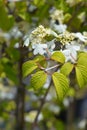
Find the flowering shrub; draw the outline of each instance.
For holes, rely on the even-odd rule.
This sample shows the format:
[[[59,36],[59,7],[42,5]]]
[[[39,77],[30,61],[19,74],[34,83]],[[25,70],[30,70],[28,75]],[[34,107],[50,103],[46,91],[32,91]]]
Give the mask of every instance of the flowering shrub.
[[[87,36],[79,32],[73,33],[75,32],[69,32],[66,27],[68,26],[64,24],[65,25],[62,24],[63,20],[63,12],[60,10],[54,10],[56,11],[52,14],[51,15],[51,22],[52,30],[51,27],[47,28],[46,28],[41,25],[32,31],[27,39],[25,40],[24,45],[24,46],[28,46],[32,50],[34,55],[37,55],[37,60],[35,60],[35,58],[30,61],[25,62],[23,65],[23,72],[24,76],[26,76],[32,73],[31,81],[30,85],[37,90],[44,86],[44,85],[46,82],[48,76],[50,75],[53,81],[58,97],[61,101],[69,92],[69,91],[76,86],[79,88],[80,88],[84,87],[87,82],[86,77],[87,79],[87,73],[86,69],[87,65],[86,61],[87,55],[86,46],[85,46],[87,42]],[[70,73],[71,73],[75,70],[74,74],[75,76],[76,81],[73,87],[72,85],[71,87],[70,83],[72,79],[69,78]],[[55,20],[59,20],[59,24],[57,24],[56,25]],[[45,61],[47,63],[45,67],[44,66]],[[83,64],[83,59],[86,62],[84,63]],[[52,65],[51,61],[55,63]],[[42,65],[41,62],[44,61],[44,62]],[[42,59],[41,57],[40,55],[42,55]],[[49,83],[48,86],[49,88]],[[58,45],[58,49],[57,47]]]

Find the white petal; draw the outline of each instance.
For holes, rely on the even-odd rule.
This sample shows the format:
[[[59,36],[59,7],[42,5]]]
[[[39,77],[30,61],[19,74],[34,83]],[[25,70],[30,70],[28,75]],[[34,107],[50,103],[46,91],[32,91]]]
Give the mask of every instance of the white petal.
[[[66,45],[66,48],[70,50],[76,50],[76,51],[80,50],[80,45],[79,45],[70,44]]]
[[[70,54],[71,54],[72,58],[77,59],[77,52],[74,50],[72,50]]]
[[[38,54],[38,50],[36,49],[33,51],[34,55],[37,55]]]
[[[65,24],[60,24],[58,25],[54,24],[54,29],[60,33],[62,33],[66,31],[67,27]]]
[[[66,49],[67,50],[63,50],[62,52],[66,57],[70,55],[70,50]]]
[[[43,50],[39,50],[39,54],[43,55],[46,51],[42,49]]]
[[[50,29],[48,29],[46,30],[47,34],[52,35],[56,37],[57,37],[57,33]]]
[[[39,46],[41,46],[43,48],[47,48],[47,44],[39,44]]]
[[[51,53],[55,47],[55,44],[53,39],[52,41],[50,41],[46,43],[48,47],[48,49]]]
[[[19,48],[19,43],[16,43],[14,46],[15,48]]]
[[[77,45],[73,45],[73,49],[77,50],[76,51],[80,50],[80,44],[79,46]]]
[[[24,46],[27,46],[25,47],[29,46],[29,38],[27,38],[24,42]]]
[[[46,51],[45,49],[47,48],[47,44],[32,44],[32,48],[34,49],[34,55],[39,54],[43,55]]]
[[[37,46],[37,44],[32,44],[32,48],[35,49]]]
[[[77,33],[74,35],[82,41],[82,42],[86,42],[85,38],[86,40],[86,37],[82,35],[82,34],[78,32],[79,33]]]

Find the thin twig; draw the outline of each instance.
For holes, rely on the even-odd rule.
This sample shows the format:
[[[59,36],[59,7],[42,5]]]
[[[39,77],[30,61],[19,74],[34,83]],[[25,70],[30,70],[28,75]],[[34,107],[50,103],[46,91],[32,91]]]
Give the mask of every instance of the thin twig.
[[[46,68],[45,71],[48,71],[55,68],[59,66],[59,64],[58,64],[56,65],[55,65],[49,68]]]
[[[51,79],[50,84],[42,100],[39,108],[36,116],[34,121],[33,126],[34,128],[37,124],[38,118],[41,111],[45,102],[46,98],[51,86],[52,81]]]

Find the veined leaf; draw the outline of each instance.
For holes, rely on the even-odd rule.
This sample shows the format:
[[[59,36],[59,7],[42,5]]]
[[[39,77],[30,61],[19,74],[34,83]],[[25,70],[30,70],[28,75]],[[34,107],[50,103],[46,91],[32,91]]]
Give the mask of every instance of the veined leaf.
[[[34,60],[36,60],[40,62],[41,61],[45,60],[45,57],[43,55],[39,55],[35,57]]]
[[[43,71],[39,71],[37,72],[32,76],[31,81],[31,86],[36,90],[40,89],[42,86],[43,88],[43,86],[45,83],[47,78],[47,74]]]
[[[40,62],[38,63],[42,66],[46,65],[47,62],[46,61],[44,56],[43,55],[39,55],[35,57],[34,60],[35,61]]]
[[[85,66],[81,65],[78,65],[75,67],[76,71],[76,75],[77,81],[80,87],[84,87],[84,86],[87,82],[87,70]]]
[[[74,66],[72,66],[74,65],[69,62],[66,63],[61,67],[60,72],[65,75],[68,76],[72,70]]]
[[[78,63],[79,65],[83,65],[83,66],[87,67],[87,53],[80,53],[78,57]]]
[[[82,65],[78,65],[79,68],[82,74],[84,81],[84,83],[87,83],[87,68],[86,67]]]
[[[29,75],[31,73],[38,67],[35,61],[28,61],[24,63],[22,68],[23,72],[23,77],[25,77]]]
[[[69,88],[69,84],[67,79],[63,74],[56,72],[54,73],[53,73],[52,77],[56,91],[57,94],[59,98],[59,100],[62,100],[66,94]]]
[[[78,58],[81,57],[87,57],[87,52],[83,52],[78,54]]]
[[[65,62],[65,57],[62,52],[58,51],[56,52],[55,52],[52,54],[51,59],[52,59],[58,62],[63,63]]]
[[[75,67],[76,71],[76,75],[77,81],[80,87],[83,87],[84,85],[84,80],[81,72],[78,67]]]

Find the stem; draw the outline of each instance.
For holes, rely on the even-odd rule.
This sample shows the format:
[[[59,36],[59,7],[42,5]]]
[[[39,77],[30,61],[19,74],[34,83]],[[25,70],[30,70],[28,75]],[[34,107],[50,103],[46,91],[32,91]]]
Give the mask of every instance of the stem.
[[[39,108],[36,116],[33,124],[33,127],[36,127],[37,125],[39,115],[44,105],[46,98],[51,86],[52,81],[51,79],[50,84],[42,100]]]
[[[71,102],[70,103],[68,109],[67,117],[67,121],[66,130],[73,130],[74,129],[73,126],[74,119],[75,107],[75,99]]]
[[[23,59],[24,61],[23,50],[22,45],[20,45],[19,49],[20,55],[20,59],[18,64],[19,74],[19,85],[17,89],[16,104],[16,130],[24,130],[24,109],[25,95],[25,90],[23,82],[22,69]]]
[[[51,55],[50,50],[49,52],[48,48],[46,48],[46,51],[48,55],[49,58]]]
[[[40,69],[45,71],[46,72],[55,68],[59,66],[58,64],[51,67],[44,69],[46,68],[42,67],[38,62],[37,64],[39,68]]]
[[[58,64],[49,68],[46,68],[45,71],[48,71],[55,68],[59,66]]]

